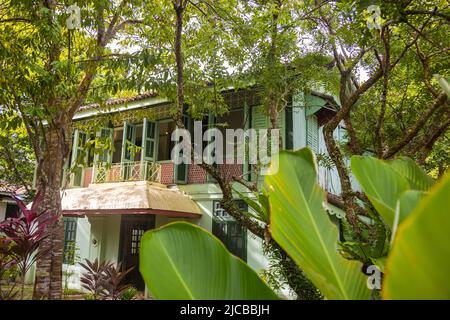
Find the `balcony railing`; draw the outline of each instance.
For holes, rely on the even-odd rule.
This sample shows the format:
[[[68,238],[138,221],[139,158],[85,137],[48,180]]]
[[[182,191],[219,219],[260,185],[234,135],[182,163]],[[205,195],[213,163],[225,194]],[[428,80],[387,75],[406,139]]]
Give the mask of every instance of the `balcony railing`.
[[[117,164],[97,163],[93,168],[92,183],[122,182],[127,181],[143,181],[160,182],[161,178],[161,165],[157,163],[148,161],[142,162],[126,162]]]

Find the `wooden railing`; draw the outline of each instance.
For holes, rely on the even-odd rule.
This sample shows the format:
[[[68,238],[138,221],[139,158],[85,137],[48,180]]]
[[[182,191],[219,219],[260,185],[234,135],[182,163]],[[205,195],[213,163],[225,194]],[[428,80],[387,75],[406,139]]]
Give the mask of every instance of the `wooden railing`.
[[[92,183],[123,182],[126,181],[143,181],[160,182],[161,178],[161,165],[157,163],[148,161],[142,162],[127,162],[115,164],[97,163],[93,168]]]

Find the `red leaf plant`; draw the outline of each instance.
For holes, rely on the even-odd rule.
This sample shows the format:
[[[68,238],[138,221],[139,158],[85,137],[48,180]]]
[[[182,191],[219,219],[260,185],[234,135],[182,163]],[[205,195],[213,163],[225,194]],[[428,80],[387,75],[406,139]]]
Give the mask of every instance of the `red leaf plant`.
[[[12,241],[11,250],[21,274],[22,286],[21,295],[23,300],[24,290],[24,282],[26,274],[34,263],[41,257],[48,253],[49,250],[38,249],[43,240],[49,236],[47,232],[47,226],[51,225],[57,218],[56,216],[46,215],[46,211],[40,212],[38,210],[43,199],[42,195],[38,192],[35,197],[30,209],[28,209],[25,203],[16,195],[13,196],[20,210],[15,217],[7,219],[0,224],[0,233],[6,234],[7,239]]]
[[[10,270],[16,266],[17,262],[11,251],[11,240],[4,238],[0,238],[0,300],[12,300],[17,295],[17,291],[15,289],[16,286],[14,282],[9,289],[3,290],[1,287],[2,282],[1,281],[4,277],[8,270]]]

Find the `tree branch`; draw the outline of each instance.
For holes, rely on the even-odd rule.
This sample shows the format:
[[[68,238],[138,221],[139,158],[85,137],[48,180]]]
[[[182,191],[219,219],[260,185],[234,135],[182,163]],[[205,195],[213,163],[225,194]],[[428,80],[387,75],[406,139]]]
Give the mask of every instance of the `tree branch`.
[[[435,101],[416,122],[411,129],[408,130],[404,136],[398,143],[387,150],[383,155],[383,159],[387,159],[391,158],[405,147],[417,134],[423,127],[427,121],[438,108],[446,103],[448,99],[447,95],[445,93],[441,93],[436,99]]]

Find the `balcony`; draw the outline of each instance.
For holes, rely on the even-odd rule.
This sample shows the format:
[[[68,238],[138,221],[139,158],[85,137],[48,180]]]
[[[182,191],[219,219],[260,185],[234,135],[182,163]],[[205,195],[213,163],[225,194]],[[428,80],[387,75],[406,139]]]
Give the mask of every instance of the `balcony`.
[[[115,164],[102,163],[100,162],[94,165],[92,175],[92,183],[105,183],[114,182],[137,181],[161,182],[161,165],[157,163],[149,161],[137,162],[127,162]]]

